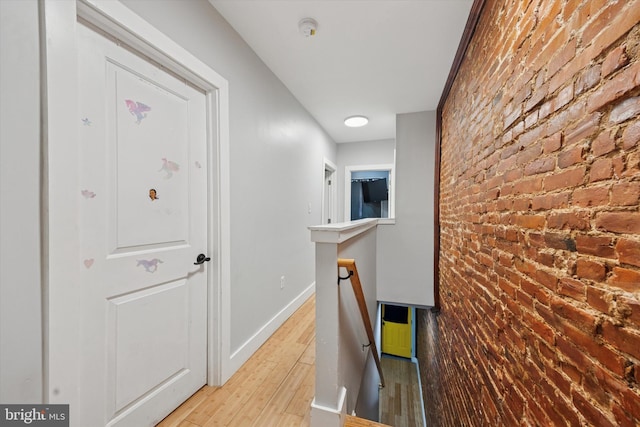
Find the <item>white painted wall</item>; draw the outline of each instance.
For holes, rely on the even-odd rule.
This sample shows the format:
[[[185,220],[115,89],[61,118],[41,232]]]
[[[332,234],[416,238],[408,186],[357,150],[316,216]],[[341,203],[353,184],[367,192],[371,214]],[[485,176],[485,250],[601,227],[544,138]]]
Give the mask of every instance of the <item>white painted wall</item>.
[[[436,111],[397,114],[396,131],[396,190],[395,225],[383,225],[378,228],[378,301],[415,305],[430,306],[434,305],[433,288],[433,273],[434,237],[433,228],[434,208],[433,203],[435,156],[435,139]]]
[[[344,166],[350,165],[393,163],[393,149],[397,147],[396,225],[378,226],[379,268],[377,281],[379,301],[433,305],[432,264],[432,198],[415,196],[433,194],[433,152],[435,141],[435,112],[399,115],[397,123],[397,141],[388,140],[336,145],[206,0],[124,0],[125,4],[226,78],[230,87],[231,199],[231,352],[236,354],[236,366],[240,365],[298,304],[300,295],[306,295],[314,281],[314,248],[308,237],[307,226],[321,223],[321,201],[324,157],[338,164],[339,182],[344,182]],[[0,0],[0,107],[0,389],[0,402],[39,402],[42,398],[42,347],[40,227],[40,124],[38,13],[36,0]],[[339,195],[338,213],[343,213],[344,196]],[[285,276],[285,289],[280,289],[280,276]]]
[[[359,388],[360,392],[357,399],[354,410],[359,417],[371,420],[380,420],[380,409],[379,405],[380,401],[380,378],[374,358],[373,353],[369,350],[365,366],[362,372],[361,384]],[[373,325],[377,348],[381,351],[381,311],[379,304]]]
[[[316,122],[228,24],[206,0],[124,0],[124,4],[185,48],[228,80],[230,97],[231,263],[231,339],[232,367],[239,367],[314,288],[314,245],[309,241],[307,226],[320,223],[324,158],[336,163],[336,145]],[[0,332],[0,402],[42,402],[42,347],[40,227],[40,93],[38,12],[36,0],[0,0],[1,22],[1,77],[2,88],[0,178],[1,191]],[[280,290],[281,276],[285,276],[285,288]]]
[[[373,326],[377,349],[380,349],[380,326],[376,290],[376,258],[378,219],[364,219],[357,221],[311,227],[311,240],[316,242],[316,371],[315,395],[311,411],[311,427],[337,427],[342,425],[342,415],[357,410],[361,416],[376,419],[378,410],[378,384],[380,379],[371,359],[372,347],[362,349],[369,342],[350,280],[343,280],[337,285],[337,275],[347,276],[346,268],[336,269],[338,258],[355,259],[370,320]]]
[[[337,205],[339,221],[349,221],[350,218],[344,218],[345,198],[344,184],[345,176],[345,168],[349,166],[392,164],[395,162],[395,141],[391,139],[386,140],[369,141],[350,143],[341,143],[337,145],[338,172],[338,203]]]
[[[361,348],[369,343],[356,298],[349,280],[342,280],[339,289],[340,352],[338,360],[339,376],[347,390],[347,413],[352,413],[356,408],[358,401],[364,402],[360,407],[362,417],[377,417],[377,407],[372,411],[365,411],[378,402],[378,385],[380,381],[371,353],[371,348]],[[374,329],[374,336],[379,329],[377,324],[376,273],[376,243],[379,226],[338,245],[338,258],[355,259],[369,315],[369,321]],[[380,352],[380,340],[375,345]],[[369,375],[366,381],[362,379],[365,374]],[[345,276],[346,270],[342,269],[341,275]],[[317,300],[316,307],[320,310]]]
[[[40,218],[40,108],[38,4],[34,1],[12,0],[1,0],[0,5],[0,249],[0,403],[39,403],[42,399],[42,360]]]
[[[228,80],[230,101],[231,261],[231,352],[237,368],[256,349],[298,304],[297,296],[308,295],[314,280],[314,246],[309,240],[307,226],[321,223],[322,188],[324,173],[323,158],[336,162],[336,145],[308,113],[229,25],[206,0],[125,0],[122,2]],[[285,288],[280,290],[281,276],[285,276]]]
[[[435,126],[436,112],[430,111],[397,115],[396,124],[396,140],[385,140],[338,144],[337,152],[338,162],[338,205],[340,220],[345,221],[344,212],[345,198],[344,191],[345,167],[375,164],[395,164],[395,224],[381,224],[378,228],[378,300],[386,302],[428,306],[433,305],[433,203],[435,156]]]

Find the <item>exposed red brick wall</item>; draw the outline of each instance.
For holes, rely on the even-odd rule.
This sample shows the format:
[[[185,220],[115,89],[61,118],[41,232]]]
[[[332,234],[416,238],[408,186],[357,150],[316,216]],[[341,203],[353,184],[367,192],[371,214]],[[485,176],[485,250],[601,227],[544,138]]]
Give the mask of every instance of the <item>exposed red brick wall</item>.
[[[439,396],[433,403],[440,408],[435,425],[555,425],[640,426],[640,107],[640,0],[488,0],[442,113],[441,192],[440,314],[420,313],[420,341],[433,352],[422,363],[425,376],[436,378]]]

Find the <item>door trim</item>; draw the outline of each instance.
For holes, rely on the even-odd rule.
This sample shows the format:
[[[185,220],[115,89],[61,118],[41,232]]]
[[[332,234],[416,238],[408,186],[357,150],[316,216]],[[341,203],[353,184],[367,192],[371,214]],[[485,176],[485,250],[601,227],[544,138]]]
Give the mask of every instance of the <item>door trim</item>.
[[[79,302],[79,283],[80,235],[77,227],[79,197],[73,189],[79,188],[77,154],[81,143],[77,131],[79,117],[76,60],[76,19],[80,17],[127,44],[194,84],[205,92],[209,111],[215,106],[218,116],[208,115],[208,129],[219,129],[215,139],[208,135],[209,160],[216,175],[210,174],[208,182],[208,212],[216,214],[216,220],[209,219],[208,248],[213,259],[208,278],[208,330],[207,381],[209,385],[221,385],[232,375],[230,363],[230,251],[229,98],[228,81],[118,1],[106,0],[79,0],[75,2],[44,0],[41,14],[43,45],[42,59],[43,121],[43,272],[44,390],[45,402],[70,404],[71,411],[78,410],[77,367],[81,350],[79,336],[80,317],[68,310]]]
[[[383,223],[395,219],[395,168],[393,164],[376,164],[372,165],[350,165],[345,167],[344,184],[344,221],[346,222],[350,221],[351,215],[351,188],[352,172],[369,171],[388,171],[390,180],[389,187],[389,206],[388,204],[389,214],[388,219],[384,218],[382,219]]]
[[[336,202],[337,198],[336,189],[336,178],[337,166],[327,158],[323,158],[323,163],[322,197],[321,216],[321,224],[327,224],[326,209],[326,200],[327,196],[326,191],[326,172],[329,171],[331,176],[333,190],[329,193],[331,211],[329,217],[334,223],[337,222],[337,209]]]

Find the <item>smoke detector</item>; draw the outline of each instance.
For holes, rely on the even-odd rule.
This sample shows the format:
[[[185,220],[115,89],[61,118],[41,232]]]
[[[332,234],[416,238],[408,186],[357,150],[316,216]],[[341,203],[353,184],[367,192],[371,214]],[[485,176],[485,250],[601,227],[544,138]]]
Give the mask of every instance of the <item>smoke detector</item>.
[[[298,25],[299,31],[302,35],[306,37],[310,37],[315,35],[317,30],[317,23],[314,19],[310,18],[305,18],[300,21]]]

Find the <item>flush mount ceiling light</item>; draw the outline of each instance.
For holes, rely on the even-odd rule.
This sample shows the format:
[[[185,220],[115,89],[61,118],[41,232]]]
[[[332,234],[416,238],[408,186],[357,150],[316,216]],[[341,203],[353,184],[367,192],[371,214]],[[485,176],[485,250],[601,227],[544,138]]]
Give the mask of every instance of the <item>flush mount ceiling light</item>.
[[[355,115],[357,116],[352,116],[345,119],[344,122],[346,126],[351,127],[360,127],[365,126],[368,122],[369,121],[367,117],[359,115]]]

